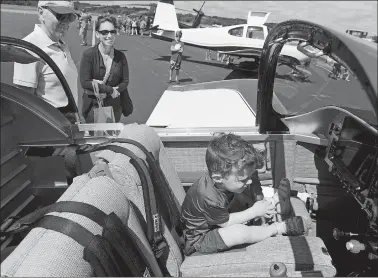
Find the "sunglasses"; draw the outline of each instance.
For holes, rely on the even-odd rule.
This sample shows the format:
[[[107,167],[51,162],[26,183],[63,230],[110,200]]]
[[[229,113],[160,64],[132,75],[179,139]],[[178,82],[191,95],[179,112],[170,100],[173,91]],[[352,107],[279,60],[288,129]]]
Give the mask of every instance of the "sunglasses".
[[[66,23],[70,23],[76,20],[76,15],[72,13],[66,14],[61,14],[57,13],[48,7],[47,6],[43,6],[44,9],[46,9],[52,13],[58,21]]]
[[[115,35],[117,33],[116,30],[99,30],[98,33],[102,34],[100,35],[104,35],[104,36],[109,34],[109,33],[113,35]]]

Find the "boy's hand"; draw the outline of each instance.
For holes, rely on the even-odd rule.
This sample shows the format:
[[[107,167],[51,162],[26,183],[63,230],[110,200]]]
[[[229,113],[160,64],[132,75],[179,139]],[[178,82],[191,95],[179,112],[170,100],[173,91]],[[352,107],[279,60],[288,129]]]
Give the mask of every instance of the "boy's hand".
[[[256,203],[252,206],[252,209],[255,215],[255,217],[263,217],[270,218],[275,214],[277,213],[275,209],[275,207],[273,203],[265,200],[261,200],[261,201],[254,202]]]

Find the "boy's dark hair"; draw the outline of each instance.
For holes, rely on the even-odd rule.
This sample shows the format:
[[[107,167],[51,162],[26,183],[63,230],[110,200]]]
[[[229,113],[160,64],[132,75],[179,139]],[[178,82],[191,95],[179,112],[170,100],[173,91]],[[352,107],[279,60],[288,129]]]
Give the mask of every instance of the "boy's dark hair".
[[[99,29],[102,23],[107,22],[109,22],[113,24],[114,28],[117,28],[117,21],[115,17],[111,16],[99,16],[96,22],[95,30],[98,31],[99,31]]]
[[[206,152],[206,163],[210,176],[213,174],[219,174],[223,177],[227,176],[231,172],[233,165],[239,170],[243,169],[245,166],[254,163],[256,169],[262,168],[264,159],[263,155],[256,151],[252,144],[246,141],[239,136],[231,133],[227,134],[225,133],[220,133],[217,137],[210,142]]]

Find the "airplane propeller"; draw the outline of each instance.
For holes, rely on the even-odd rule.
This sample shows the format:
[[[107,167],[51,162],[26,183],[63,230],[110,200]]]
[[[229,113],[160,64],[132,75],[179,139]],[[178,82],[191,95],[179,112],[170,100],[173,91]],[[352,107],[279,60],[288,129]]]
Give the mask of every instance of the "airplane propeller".
[[[203,1],[201,8],[197,11],[198,10],[194,9],[192,10],[194,11],[198,14],[202,12],[203,15],[202,9],[206,1]]]
[[[195,9],[192,10],[196,13],[196,15],[193,21],[191,26],[185,27],[186,28],[195,28],[199,26],[201,20],[205,15],[202,11],[204,5],[206,1],[203,1],[203,2],[200,9],[199,10]],[[176,10],[180,11],[184,11],[190,13],[192,13],[192,11],[189,11],[184,9],[176,8]],[[186,23],[182,23],[180,24],[185,24],[186,26]]]
[[[202,11],[202,9],[206,1],[203,1],[201,8],[197,11],[198,10],[194,9],[192,10],[194,11],[198,14],[197,15],[193,22],[196,22],[201,15],[201,18],[204,14]]]

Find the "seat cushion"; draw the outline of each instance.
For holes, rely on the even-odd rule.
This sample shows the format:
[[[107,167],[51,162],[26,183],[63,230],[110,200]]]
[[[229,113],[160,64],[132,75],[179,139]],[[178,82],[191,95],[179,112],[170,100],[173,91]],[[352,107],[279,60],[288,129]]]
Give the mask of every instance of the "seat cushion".
[[[336,270],[328,253],[323,241],[319,238],[315,237],[306,237],[302,236],[294,237],[278,236],[269,238],[261,242],[242,248],[220,253],[207,255],[195,253],[195,255],[186,257],[180,269],[182,276],[194,276],[198,277],[213,276],[269,276],[269,272],[270,266],[274,263],[280,262],[286,264],[288,276],[305,276],[305,274],[301,275],[303,271],[320,271],[324,277],[336,276]]]
[[[83,258],[83,247],[71,238],[58,232],[41,228],[33,228],[12,253],[1,263],[1,276],[15,277],[89,277],[94,275],[91,266]],[[125,193],[125,186],[121,186],[111,179],[107,177],[99,177],[91,179],[85,174],[74,179],[74,181],[58,201],[72,201],[81,202],[93,205],[108,214],[114,212],[121,220],[124,224],[128,225],[133,232],[138,235],[142,243],[145,247],[145,254],[153,262],[154,256],[140,224],[129,202]],[[69,213],[51,213],[51,214],[69,219],[79,224],[96,235],[102,233],[102,227],[85,217],[77,214]],[[154,265],[158,268],[157,264]]]
[[[162,143],[158,135],[151,127],[144,125],[131,124],[125,126],[124,130],[120,134],[119,138],[125,138],[137,141],[146,147],[146,149],[152,153],[159,164],[176,198],[177,205],[181,206],[185,196],[185,192],[174,168],[166,153]],[[97,158],[102,158],[109,162],[109,168],[116,182],[121,185],[127,184],[124,187],[125,193],[135,209],[138,216],[145,218],[145,212],[142,189],[138,173],[130,163],[128,157],[122,154],[107,150],[97,154]],[[183,259],[182,253],[175,237],[171,234],[170,229],[162,218],[163,234],[168,246],[167,251],[161,258],[166,267],[167,274],[171,276],[179,276],[180,272],[179,269]],[[118,143],[113,144],[123,146],[130,149],[139,157],[145,160],[145,155],[136,147],[130,144]],[[136,183],[129,183],[128,180],[132,180]]]

